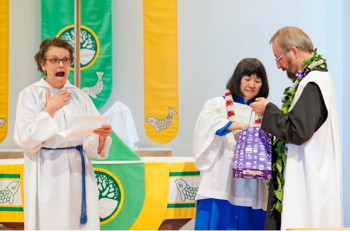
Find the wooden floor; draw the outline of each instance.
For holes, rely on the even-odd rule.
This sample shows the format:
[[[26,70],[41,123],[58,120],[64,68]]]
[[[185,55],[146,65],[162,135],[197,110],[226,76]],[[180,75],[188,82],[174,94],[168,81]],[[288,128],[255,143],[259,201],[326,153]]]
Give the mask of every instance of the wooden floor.
[[[4,224],[0,224],[0,230],[24,230],[24,223],[2,223]]]
[[[164,220],[160,227],[159,226],[159,230],[179,230],[188,223],[192,219],[167,219],[169,220]]]

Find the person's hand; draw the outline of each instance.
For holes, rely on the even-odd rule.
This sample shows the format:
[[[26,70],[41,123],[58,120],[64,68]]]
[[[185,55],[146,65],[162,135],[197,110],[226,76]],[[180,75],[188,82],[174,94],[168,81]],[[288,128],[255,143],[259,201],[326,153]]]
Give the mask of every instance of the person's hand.
[[[233,122],[236,123],[237,129],[234,130],[242,130],[248,128],[249,124],[245,123],[237,122]]]
[[[49,113],[51,117],[53,117],[56,111],[61,108],[65,105],[69,104],[70,102],[71,97],[71,93],[67,91],[62,91],[57,94],[54,96],[50,96],[50,92],[49,89],[47,89],[46,94],[46,103],[44,111],[45,111]]]
[[[248,127],[249,125],[247,123],[243,123],[234,121],[228,128],[228,130],[233,131],[237,131],[242,130]]]
[[[259,116],[263,116],[266,106],[269,102],[266,98],[260,97],[255,99],[255,102],[251,103],[250,106],[255,113]]]
[[[232,131],[233,134],[236,139],[237,139],[241,131],[242,130],[248,128],[249,124],[245,123],[237,122],[236,121],[234,122],[229,126],[228,130]]]
[[[111,125],[107,124],[103,124],[105,125],[102,125],[102,127],[98,128],[93,131],[95,134],[99,135],[99,140],[100,142],[104,142],[108,136],[112,133],[112,129]]]

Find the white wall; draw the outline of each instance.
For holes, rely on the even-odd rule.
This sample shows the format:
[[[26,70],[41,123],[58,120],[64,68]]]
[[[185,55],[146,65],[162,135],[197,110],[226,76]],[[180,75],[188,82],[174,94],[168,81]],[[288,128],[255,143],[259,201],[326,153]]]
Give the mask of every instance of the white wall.
[[[338,102],[340,114],[340,123],[343,128],[342,137],[349,137],[349,123],[344,119],[349,117],[349,106],[345,100],[350,96],[347,88],[350,84],[346,69],[350,54],[349,41],[350,3],[345,0],[328,1],[324,0],[271,0],[267,1],[253,0],[178,0],[179,88],[179,132],[173,141],[162,145],[153,143],[145,134],[143,116],[143,47],[142,0],[113,0],[113,64],[114,78],[113,91],[108,102],[101,110],[102,113],[118,99],[129,107],[133,114],[140,138],[139,147],[172,148],[175,156],[190,156],[192,147],[192,133],[197,116],[205,100],[214,96],[222,95],[227,81],[238,61],[245,57],[256,57],[263,62],[268,72],[271,90],[270,100],[279,105],[283,89],[291,84],[284,73],[276,68],[269,41],[274,32],[281,27],[289,25],[301,27],[309,35],[320,52],[327,60],[338,90]],[[17,95],[21,89],[40,78],[33,57],[38,48],[40,41],[40,0],[10,0],[10,61],[9,130],[7,138],[0,144],[0,149],[13,149],[17,147],[13,140],[13,128]],[[349,164],[349,142],[343,138],[344,161]],[[349,194],[350,186],[344,179],[345,195]],[[349,216],[349,206],[346,206],[345,215]],[[348,176],[350,170],[344,168],[344,174]],[[349,205],[349,199],[345,199],[345,203]],[[350,226],[350,221],[346,221],[347,226]]]
[[[280,0],[267,1],[249,0],[242,1],[226,0],[178,0],[179,88],[179,107],[180,125],[178,135],[173,141],[166,144],[155,144],[146,135],[144,130],[143,109],[143,47],[142,0],[113,0],[113,64],[114,78],[113,91],[109,100],[100,111],[104,113],[117,99],[129,106],[133,114],[140,138],[138,147],[165,147],[172,148],[175,156],[191,155],[192,143],[192,133],[197,116],[205,100],[211,97],[223,94],[226,82],[232,73],[236,64],[244,57],[257,57],[265,64],[269,77],[271,89],[270,100],[279,105],[283,89],[290,84],[284,73],[276,68],[273,55],[269,43],[269,39],[278,28],[288,25],[298,26],[304,29],[310,36],[319,50],[327,59],[331,61],[330,55],[340,57],[341,48],[333,51],[327,29],[331,29],[326,22],[332,23],[335,19],[326,13],[326,0],[321,1],[315,0],[305,2],[289,0],[281,4]],[[33,58],[40,42],[40,0],[10,0],[10,107],[9,134],[5,141],[0,144],[0,148],[16,148],[13,138],[13,122],[17,94],[22,88],[39,79],[40,75],[37,71]],[[330,70],[340,70],[341,66],[339,62],[330,63]],[[341,37],[337,29],[332,37]]]
[[[172,141],[166,144],[155,144],[145,135],[143,116],[143,75],[142,0],[123,1],[113,1],[114,45],[114,59],[115,89],[110,100],[101,111],[105,111],[115,100],[119,100],[131,108],[140,137],[139,147],[168,147],[173,149],[176,156],[191,155],[192,144],[191,146],[192,133],[197,116],[205,100],[211,97],[223,94],[226,82],[238,61],[247,56],[259,58],[266,66],[269,76],[271,88],[270,100],[279,105],[283,89],[290,84],[284,73],[276,69],[274,60],[269,43],[270,38],[277,29],[283,26],[290,25],[302,27],[311,37],[321,53],[327,57],[326,19],[319,15],[326,16],[326,1],[309,1],[305,2],[285,1],[266,1],[248,0],[244,1],[222,0],[178,0],[178,27],[179,61],[179,95],[180,125],[177,137]],[[315,18],[321,18],[316,25],[304,22],[313,22]]]

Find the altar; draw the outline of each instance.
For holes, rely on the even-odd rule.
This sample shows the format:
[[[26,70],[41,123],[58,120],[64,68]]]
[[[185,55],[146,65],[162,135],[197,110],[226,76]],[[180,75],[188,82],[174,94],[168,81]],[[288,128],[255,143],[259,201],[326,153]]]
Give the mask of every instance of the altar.
[[[192,157],[142,157],[141,160],[129,161],[92,161],[100,194],[100,214],[101,230],[108,230],[114,229],[125,230],[157,230],[165,219],[190,219],[195,217],[195,196],[197,192],[199,171],[194,165]],[[24,221],[23,216],[25,210],[23,203],[25,199],[23,189],[23,159],[0,159],[0,223],[16,223]]]

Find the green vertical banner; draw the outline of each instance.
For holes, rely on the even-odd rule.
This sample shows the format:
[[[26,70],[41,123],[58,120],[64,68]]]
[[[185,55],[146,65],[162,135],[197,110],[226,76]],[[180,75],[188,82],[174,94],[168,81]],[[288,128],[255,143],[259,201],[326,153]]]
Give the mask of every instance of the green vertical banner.
[[[83,91],[90,96],[97,108],[100,109],[106,102],[110,95],[112,87],[112,33],[111,10],[111,0],[80,0],[80,14],[81,18],[80,22],[80,42],[79,46],[80,50],[80,86]],[[41,0],[42,30],[42,39],[55,37],[59,37],[67,41],[74,47],[76,47],[75,40],[75,1],[71,0]],[[74,84],[74,64],[72,64],[69,81]]]

